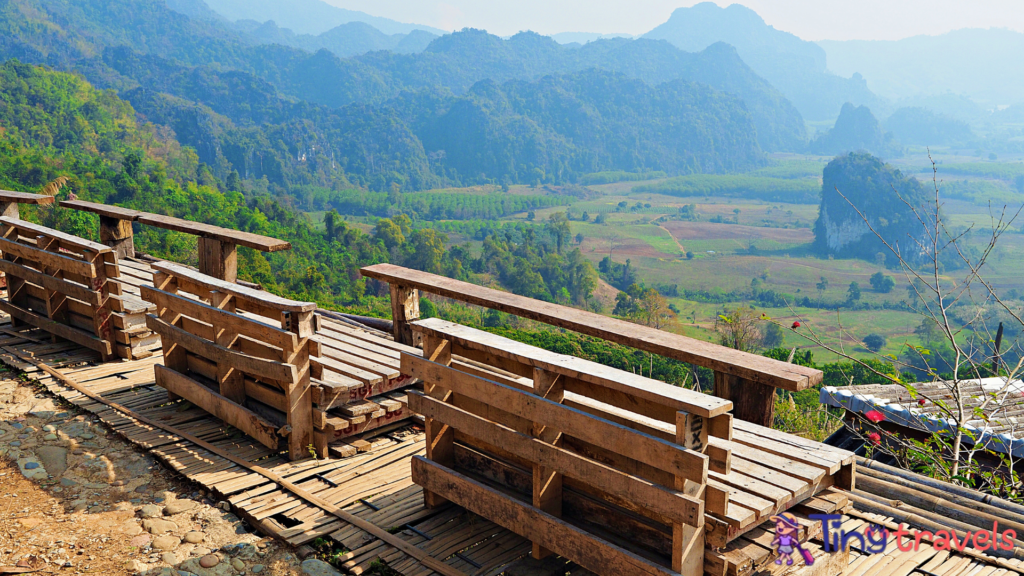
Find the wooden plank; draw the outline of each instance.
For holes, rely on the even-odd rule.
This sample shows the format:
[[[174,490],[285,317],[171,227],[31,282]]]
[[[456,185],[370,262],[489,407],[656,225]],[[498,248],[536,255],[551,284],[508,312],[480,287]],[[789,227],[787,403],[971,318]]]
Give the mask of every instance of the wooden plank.
[[[0,190],[0,202],[9,203],[44,205],[51,204],[55,200],[53,196],[4,190]]]
[[[279,439],[275,426],[260,416],[218,394],[194,380],[161,365],[154,365],[156,384],[185,399],[228,424],[241,430],[269,448],[277,449]]]
[[[619,370],[593,362],[548,351],[475,329],[434,318],[415,322],[413,326],[427,334],[433,334],[473,350],[484,350],[493,355],[533,367],[541,368],[577,380],[633,396],[665,407],[664,414],[645,414],[675,424],[675,412],[684,411],[704,417],[711,417],[726,413],[733,407],[728,401]],[[566,388],[583,395],[587,390]]]
[[[285,241],[250,233],[172,217],[147,213],[142,212],[138,218],[138,222],[147,225],[193,235],[216,239],[220,241],[235,244],[264,252],[275,252],[291,249],[291,244]]]
[[[46,236],[59,240],[61,243],[99,254],[112,252],[111,248],[101,244],[87,240],[46,227],[21,220],[16,220],[4,217],[0,221],[0,222],[17,229],[21,232],[25,232],[28,237],[33,238],[40,236]]]
[[[9,254],[45,265],[59,268],[67,272],[90,278],[96,276],[96,267],[90,262],[60,254],[45,251],[5,238],[0,238],[0,253]]]
[[[329,440],[335,440],[345,438],[356,434],[360,434],[381,428],[401,421],[412,416],[412,412],[405,406],[400,410],[386,413],[380,417],[369,419],[356,423],[348,419],[348,425],[343,428],[331,424],[331,421],[346,420],[342,418],[328,418],[329,423],[328,428],[332,431]]]
[[[94,306],[101,305],[102,296],[100,292],[92,290],[85,286],[49,275],[7,260],[0,260],[0,271],[29,281],[44,288],[75,298]]]
[[[393,284],[414,287],[426,292],[485,307],[553,325],[650,352],[738,376],[753,382],[794,391],[806,389],[821,383],[823,376],[821,371],[738,351],[733,349],[582,310],[540,301],[390,264],[380,264],[360,269],[363,275]]]
[[[542,464],[603,491],[668,518],[694,526],[702,526],[704,522],[702,501],[672,489],[666,488],[638,477],[629,475],[598,462],[504,426],[487,420],[462,409],[426,396],[418,391],[409,391],[409,409],[424,416],[437,419],[461,432],[509,452],[528,461]]]
[[[604,574],[679,576],[675,572],[607,542],[567,523],[460,474],[451,471],[418,456],[412,458],[412,476],[415,483],[519,535],[541,543],[545,547],[587,569]]]
[[[250,320],[235,313],[217,308],[192,299],[162,291],[143,285],[140,290],[145,301],[151,302],[162,308],[171,308],[180,313],[210,324],[217,324],[220,328],[229,327],[234,331],[269,343],[288,352],[294,351],[298,346],[298,339],[295,334],[269,325],[265,323]]]
[[[160,335],[166,345],[179,345],[191,352],[219,363],[227,363],[244,373],[280,382],[294,382],[297,377],[296,369],[294,365],[269,360],[252,356],[228,349],[201,338],[174,326],[150,313],[147,317],[147,326],[152,330]]]
[[[467,374],[413,355],[402,353],[402,372],[484,403],[495,405],[514,415],[550,426],[566,434],[673,474],[704,485],[707,481],[708,457],[680,446],[630,429],[620,425],[504,385]]]
[[[103,340],[81,330],[59,323],[24,310],[18,307],[0,299],[0,309],[18,320],[44,330],[57,336],[107,355],[113,354],[111,342]]]
[[[152,264],[154,270],[177,277],[186,279],[211,291],[221,291],[242,299],[262,304],[282,311],[301,312],[313,312],[316,308],[316,303],[295,301],[278,296],[268,292],[253,289],[233,283],[226,282],[204,275],[197,271],[175,264],[167,262],[156,262]]]
[[[62,207],[91,212],[99,215],[121,220],[136,221],[142,213],[136,210],[117,206],[90,202],[79,200],[66,200],[58,203]]]
[[[369,372],[353,366],[339,362],[330,357],[313,357],[309,359],[314,369],[314,375],[328,370],[346,377],[357,380],[363,383],[371,386],[383,382],[384,378],[376,373]],[[322,375],[317,378],[326,379]]]

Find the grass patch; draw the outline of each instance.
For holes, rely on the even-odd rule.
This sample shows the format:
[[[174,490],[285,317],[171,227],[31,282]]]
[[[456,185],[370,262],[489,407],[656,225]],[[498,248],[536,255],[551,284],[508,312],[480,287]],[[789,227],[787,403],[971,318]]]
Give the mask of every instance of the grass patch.
[[[819,202],[820,184],[818,177],[797,179],[776,178],[745,175],[710,175],[703,174],[671,178],[658,183],[641,185],[634,188],[633,192],[647,192],[677,196],[728,196],[752,199],[801,204],[815,204]]]

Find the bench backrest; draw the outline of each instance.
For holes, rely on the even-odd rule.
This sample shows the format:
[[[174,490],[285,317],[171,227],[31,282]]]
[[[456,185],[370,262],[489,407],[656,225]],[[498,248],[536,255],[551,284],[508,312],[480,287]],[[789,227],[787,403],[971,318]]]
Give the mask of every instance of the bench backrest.
[[[105,360],[114,353],[114,339],[109,300],[111,294],[120,294],[120,285],[107,279],[119,277],[117,259],[109,247],[73,236],[39,225],[9,217],[0,217],[0,270],[6,275],[8,286],[8,299],[0,305],[12,317],[15,324],[26,324],[42,328],[54,335],[70,340],[99,352]]]
[[[297,459],[308,456],[308,447],[314,443],[310,361],[319,346],[311,338],[315,332],[314,303],[293,301],[203,275],[186,267],[164,262],[154,263],[154,287],[142,286],[142,297],[157,306],[157,314],[147,316],[147,326],[162,337],[165,366],[157,366],[157,382],[175,396],[183,397],[252,436],[269,447],[276,448],[281,437],[286,437],[290,456]]]

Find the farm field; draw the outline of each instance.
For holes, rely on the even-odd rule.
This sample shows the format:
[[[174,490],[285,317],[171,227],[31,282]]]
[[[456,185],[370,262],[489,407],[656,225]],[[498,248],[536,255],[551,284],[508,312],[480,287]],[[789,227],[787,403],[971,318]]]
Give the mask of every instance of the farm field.
[[[900,269],[886,269],[882,260],[828,259],[812,254],[813,228],[819,207],[801,195],[796,202],[743,197],[742,183],[765,179],[770,185],[785,188],[784,179],[804,182],[815,173],[819,177],[829,158],[778,155],[775,165],[741,177],[712,177],[718,190],[737,184],[726,194],[666,194],[661,192],[672,178],[608,183],[583,187],[514,186],[506,193],[530,198],[546,194],[569,200],[567,205],[555,205],[502,217],[502,222],[545,224],[554,213],[567,213],[574,239],[571,244],[596,266],[607,257],[620,265],[627,261],[641,283],[658,288],[674,287],[681,296],[668,295],[667,300],[679,313],[670,329],[697,338],[713,341],[715,318],[738,307],[750,306],[751,286],[789,296],[790,306],[767,308],[754,304],[757,309],[787,327],[795,320],[827,342],[840,346],[857,356],[874,357],[859,341],[874,332],[888,339],[880,354],[900,354],[906,343],[921,344],[913,330],[922,322],[919,315],[899,309],[839,310],[794,306],[806,297],[812,304],[845,302],[851,281],[861,286],[861,303],[898,308],[908,297],[908,280]],[[1013,174],[1024,168],[973,165],[960,156],[947,159],[958,168],[956,174],[945,174],[939,164],[940,189],[950,189],[951,198],[943,194],[943,213],[951,230],[961,231],[974,226],[967,243],[980,251],[989,237],[993,215],[1016,200],[1019,207],[1024,195],[992,175]],[[1018,264],[1024,251],[1023,219],[998,241],[984,275],[1002,294],[1016,287],[1024,293],[1024,268]],[[900,166],[931,186],[928,157],[919,153],[898,160]],[[817,361],[835,360],[839,357],[786,329],[785,347],[812,348]],[[500,187],[480,187],[442,190],[445,195],[491,196],[502,194]],[[880,271],[892,277],[896,286],[886,295],[871,291],[870,277]],[[614,305],[615,280],[604,277],[598,294],[607,314]],[[450,241],[478,251],[482,238],[457,231],[446,231]],[[462,231],[458,222],[420,221],[416,225]],[[717,295],[710,301],[690,301],[683,296],[688,289]],[[347,217],[349,224],[369,231],[373,217]],[[944,276],[951,286],[964,273],[953,269]],[[828,282],[824,290],[818,290],[823,278]],[[940,153],[937,161],[948,161]]]

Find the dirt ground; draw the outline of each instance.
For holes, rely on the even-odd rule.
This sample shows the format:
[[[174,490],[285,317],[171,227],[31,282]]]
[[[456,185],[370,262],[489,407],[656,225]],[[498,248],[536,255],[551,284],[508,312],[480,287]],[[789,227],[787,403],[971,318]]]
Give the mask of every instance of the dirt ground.
[[[0,371],[0,574],[27,573],[169,576],[231,576],[239,574],[332,574],[313,561],[302,566],[294,548],[263,537],[194,484],[164,468],[155,459],[109,431],[91,415],[57,403],[55,399],[8,372]]]
[[[766,239],[775,240],[781,243],[808,243],[814,240],[812,229],[787,229],[702,222],[676,221],[670,221],[662,225],[676,239],[684,243],[688,239],[714,240],[721,239],[737,239],[748,240]]]

